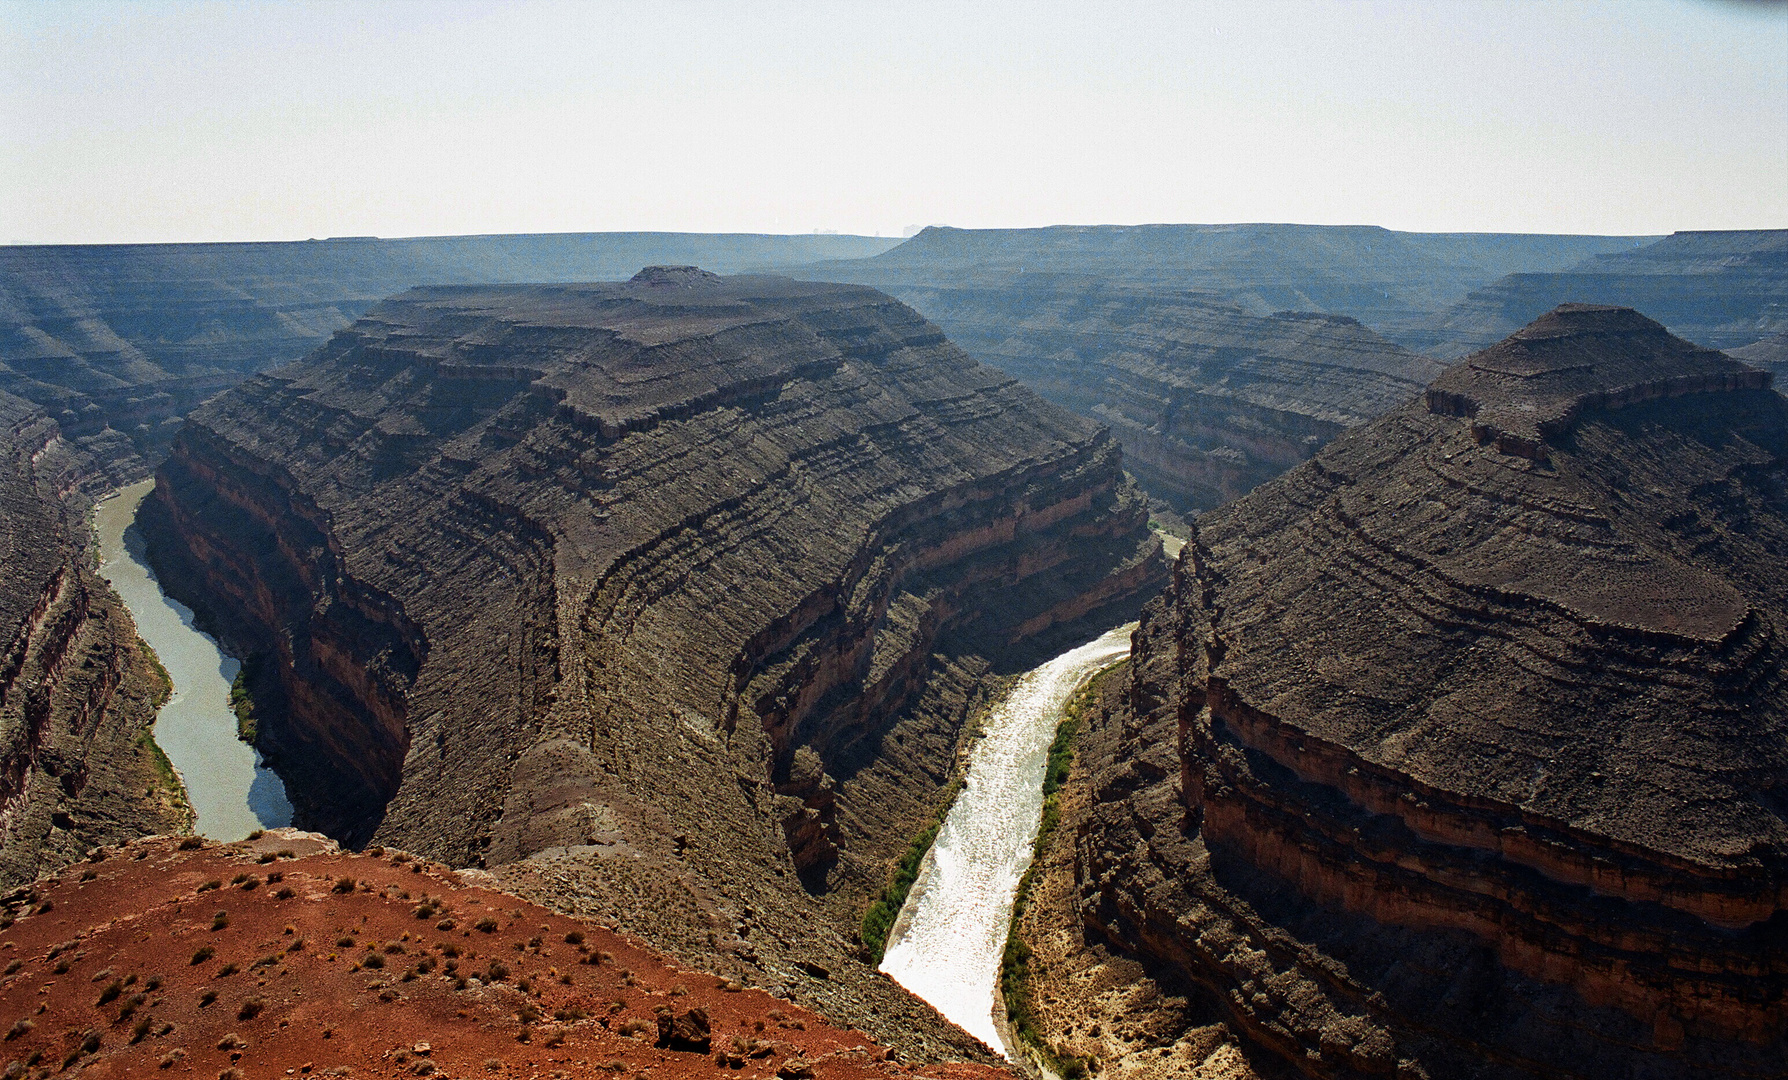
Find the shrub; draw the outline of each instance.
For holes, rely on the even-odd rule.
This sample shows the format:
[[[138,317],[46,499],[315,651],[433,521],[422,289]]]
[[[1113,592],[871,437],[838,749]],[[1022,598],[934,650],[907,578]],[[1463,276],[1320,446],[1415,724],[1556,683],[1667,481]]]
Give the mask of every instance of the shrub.
[[[199,1000],[199,1008],[204,1008],[215,1002],[218,996],[217,991],[209,989],[201,993]]]
[[[264,1000],[257,998],[249,998],[243,1002],[238,1011],[238,1019],[244,1021],[252,1020],[262,1012],[265,1006]]]
[[[568,944],[577,945],[583,944],[585,940],[585,935],[579,930],[574,929],[566,933],[563,940]]]
[[[220,880],[214,879],[205,882],[198,887],[197,892],[202,893],[221,888],[222,884]]]
[[[345,894],[352,893],[356,887],[355,878],[345,875],[336,880],[332,888],[332,892],[339,894]]]
[[[191,959],[191,964],[196,966],[209,960],[215,955],[215,951],[213,947],[209,945],[205,945],[196,950]]]
[[[182,840],[178,846],[179,850],[186,851],[197,850],[203,848],[205,843],[203,839],[197,836],[189,836]]]

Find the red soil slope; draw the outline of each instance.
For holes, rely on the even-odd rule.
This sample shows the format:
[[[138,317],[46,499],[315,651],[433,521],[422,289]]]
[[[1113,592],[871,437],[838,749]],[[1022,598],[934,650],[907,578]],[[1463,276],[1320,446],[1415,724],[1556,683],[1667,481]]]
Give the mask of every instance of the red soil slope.
[[[348,855],[314,834],[276,829],[251,842],[183,850],[177,838],[155,838],[108,850],[6,898],[9,916],[0,932],[0,1060],[4,1077],[51,1075],[69,1066],[87,1077],[186,1075],[209,1077],[349,1076],[364,1077],[780,1077],[786,1080],[889,1080],[917,1075],[942,1080],[997,1080],[1007,1074],[976,1065],[906,1067],[858,1032],[837,1029],[790,1003],[675,966],[615,933],[489,889],[468,886],[448,868],[399,853]],[[691,1012],[706,1013],[707,1040]]]

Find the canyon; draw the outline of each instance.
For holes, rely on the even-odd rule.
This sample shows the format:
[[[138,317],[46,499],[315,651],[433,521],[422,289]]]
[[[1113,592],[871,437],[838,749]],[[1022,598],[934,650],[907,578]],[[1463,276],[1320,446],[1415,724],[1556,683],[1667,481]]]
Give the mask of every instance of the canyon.
[[[1003,289],[911,288],[906,297],[977,359],[1011,373],[1047,399],[1110,426],[1124,450],[1125,466],[1146,490],[1179,515],[1214,509],[1305,460],[1350,426],[1370,420],[1416,396],[1444,366],[1391,343],[1348,316],[1289,312],[1258,316],[1210,296],[1044,275],[1025,275]]]
[[[1630,309],[1567,304],[1445,371],[1419,399],[1342,436],[1307,463],[1199,520],[1165,594],[1144,611],[1128,678],[1080,744],[1079,801],[1063,815],[1075,850],[1066,891],[1057,852],[1055,909],[1075,912],[1086,957],[1049,968],[1037,993],[1053,1003],[1045,1037],[1063,1056],[1101,1056],[1114,1033],[1096,1022],[1116,968],[1157,989],[1134,998],[1121,1026],[1127,1049],[1210,1047],[1212,1030],[1236,1032],[1259,1068],[1320,1076],[1474,1077],[1775,1076],[1788,1064],[1784,882],[1788,880],[1782,636],[1788,605],[1788,407],[1764,373],[1682,340]]]
[[[971,718],[1006,676],[1129,616],[1166,581],[1166,564],[1110,434],[971,359],[909,308],[872,289],[652,266],[624,284],[423,287],[386,300],[305,360],[255,376],[194,410],[175,439],[139,518],[161,579],[264,678],[254,686],[262,751],[287,784],[300,826],[490,871],[504,887],[563,911],[615,921],[681,960],[785,994],[914,1057],[988,1059],[988,1052],[864,965],[854,924],[899,853],[948,795]]]
[[[31,403],[0,391],[0,643],[0,868],[0,886],[17,885],[64,865],[95,845],[185,828],[192,818],[179,784],[148,734],[167,689],[164,677],[113,591],[94,573],[84,515],[91,499],[111,481],[103,467],[64,437],[56,423]]]

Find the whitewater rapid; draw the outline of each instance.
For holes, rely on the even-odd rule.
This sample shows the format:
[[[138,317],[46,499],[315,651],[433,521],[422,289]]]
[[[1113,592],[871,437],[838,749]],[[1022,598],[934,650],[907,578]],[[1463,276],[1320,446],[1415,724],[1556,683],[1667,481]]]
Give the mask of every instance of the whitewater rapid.
[[[880,969],[967,1031],[1012,1058],[1015,1049],[1006,1047],[994,1019],[1000,967],[1017,885],[1029,864],[1041,817],[1043,780],[1048,750],[1066,704],[1088,677],[1128,655],[1133,622],[1062,654],[1024,675],[984,722],[984,735],[972,749],[966,784],[949,811],[895,925]]]
[[[280,778],[262,764],[258,752],[239,739],[229,693],[240,663],[223,653],[214,639],[194,628],[192,610],[166,596],[144,558],[144,541],[134,526],[137,511],[155,483],[146,479],[102,501],[95,510],[95,527],[100,553],[100,572],[124,600],[142,637],[154,650],[173,682],[173,693],[159,711],[151,731],[181,779],[196,815],[195,830],[201,835],[220,840],[238,840],[254,829],[291,824],[292,809]]]

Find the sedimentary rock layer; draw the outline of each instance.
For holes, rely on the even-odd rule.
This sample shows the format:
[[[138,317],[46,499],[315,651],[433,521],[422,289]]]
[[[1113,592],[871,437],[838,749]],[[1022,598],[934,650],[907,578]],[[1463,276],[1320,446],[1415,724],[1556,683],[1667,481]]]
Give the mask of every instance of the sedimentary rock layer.
[[[1778,1076],[1788,1064],[1788,751],[1783,629],[1788,619],[1788,407],[1760,371],[1675,338],[1631,310],[1568,305],[1447,371],[1421,400],[1340,438],[1308,464],[1200,521],[1166,595],[1144,613],[1128,710],[1114,717],[1081,851],[1087,922],[1103,940],[1135,951],[1172,979],[1201,986],[1247,1038],[1311,1075],[1537,1077]]]
[[[32,404],[0,391],[0,644],[0,814],[0,884],[15,884],[71,861],[93,845],[182,828],[191,820],[178,784],[149,738],[148,728],[167,689],[120,600],[92,570],[83,515],[92,495],[107,480],[86,455],[63,439],[57,425]]]
[[[1601,253],[1563,270],[1518,272],[1477,289],[1441,314],[1396,336],[1398,340],[1429,354],[1450,359],[1489,345],[1556,305],[1572,301],[1619,305],[1642,309],[1679,336],[1705,346],[1722,349],[1744,346],[1788,328],[1788,229],[1679,233],[1632,251]]]
[[[1476,289],[1511,273],[1561,270],[1595,255],[1631,250],[1656,238],[1522,234],[1400,232],[1373,226],[1325,226],[1264,223],[1172,224],[969,230],[934,226],[880,256],[812,266],[812,274],[873,285],[912,303],[930,319],[935,315],[908,295],[908,288],[1006,287],[1027,274],[1071,274],[1112,284],[1154,289],[1191,290],[1223,298],[1257,315],[1289,309],[1351,316],[1396,339],[1395,328],[1426,320]]]
[[[875,254],[895,241],[861,237],[621,233],[445,237],[398,239],[354,238],[288,243],[0,246],[0,389],[38,403],[62,428],[64,437],[91,450],[103,462],[144,476],[164,451],[181,415],[200,401],[258,371],[302,356],[383,298],[413,285],[516,281],[580,281],[624,278],[649,261],[699,261],[723,271]]]
[[[1150,493],[1182,512],[1215,508],[1303,461],[1344,430],[1407,402],[1443,367],[1386,341],[1349,317],[1291,312],[1259,317],[1211,296],[1105,285],[1079,278],[1027,275],[1001,288],[911,288],[907,297],[976,358],[1009,372],[1050,400],[1110,425],[1123,447],[1126,466]]]
[[[305,361],[258,377],[196,410],[175,443],[142,519],[167,583],[203,607],[236,648],[276,660],[262,742],[305,821],[358,843],[375,836],[454,863],[498,867],[530,895],[605,914],[683,954],[763,980],[802,984],[813,1001],[925,1052],[951,1052],[926,1011],[853,961],[849,927],[812,894],[843,885],[871,890],[944,783],[981,673],[1105,618],[1118,618],[1159,587],[1166,570],[1109,435],[971,360],[908,308],[873,290],[656,267],[621,285],[429,288],[390,299]]]

